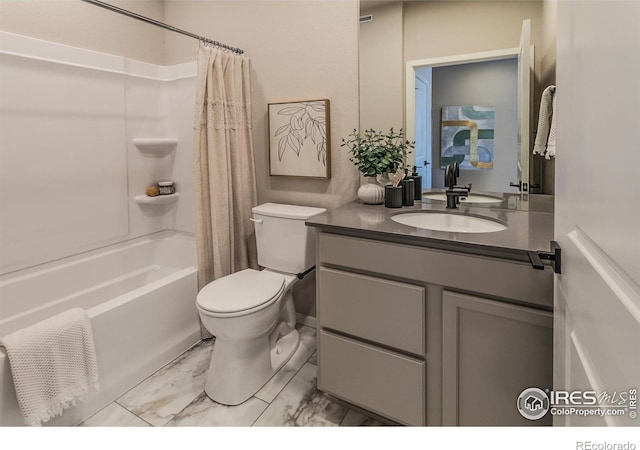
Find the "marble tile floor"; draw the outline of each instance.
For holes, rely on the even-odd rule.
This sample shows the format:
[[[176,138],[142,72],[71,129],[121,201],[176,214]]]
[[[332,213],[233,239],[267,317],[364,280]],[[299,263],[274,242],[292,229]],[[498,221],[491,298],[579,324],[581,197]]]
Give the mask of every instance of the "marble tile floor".
[[[214,344],[213,340],[201,342],[184,353],[79,425],[84,426],[143,427],[183,427],[206,426],[243,427],[253,426],[260,427],[289,426],[307,427],[328,426],[382,426],[382,423],[339,404],[316,388],[316,329],[299,325],[300,341],[299,347],[287,364],[278,372],[250,399],[238,406],[224,406],[209,399],[204,392],[205,377]]]

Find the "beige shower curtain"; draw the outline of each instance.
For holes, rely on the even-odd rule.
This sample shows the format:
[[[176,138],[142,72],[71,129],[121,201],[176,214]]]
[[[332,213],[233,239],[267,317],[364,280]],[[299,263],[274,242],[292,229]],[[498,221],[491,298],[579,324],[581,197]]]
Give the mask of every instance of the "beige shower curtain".
[[[250,63],[247,57],[209,47],[200,47],[198,54],[198,66],[194,136],[194,176],[197,256],[198,262],[198,288],[200,289],[213,280],[246,268],[258,268],[253,223],[249,220],[252,207],[256,205],[255,169],[251,128]]]

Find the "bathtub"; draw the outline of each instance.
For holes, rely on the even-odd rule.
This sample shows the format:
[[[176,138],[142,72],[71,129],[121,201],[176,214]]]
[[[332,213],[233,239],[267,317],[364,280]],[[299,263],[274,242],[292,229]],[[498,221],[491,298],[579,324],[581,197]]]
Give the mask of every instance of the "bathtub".
[[[68,410],[61,416],[51,420],[45,425],[73,425],[82,421],[154,372],[200,340],[198,313],[195,306],[197,292],[195,242],[193,236],[172,231],[158,233],[31,268],[0,276],[0,337],[71,308],[78,307],[87,310],[93,329],[100,377],[101,391],[90,396],[87,400]],[[17,402],[6,350],[0,346],[0,426],[14,426],[24,424]]]

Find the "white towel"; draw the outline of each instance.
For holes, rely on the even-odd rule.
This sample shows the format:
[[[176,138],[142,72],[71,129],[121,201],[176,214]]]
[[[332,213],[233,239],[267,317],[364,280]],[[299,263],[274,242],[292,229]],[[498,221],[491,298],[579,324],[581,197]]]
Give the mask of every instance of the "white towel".
[[[79,308],[74,308],[11,334],[0,339],[0,345],[6,347],[19,406],[28,425],[38,426],[54,417],[62,414],[65,409],[76,405],[78,401],[84,400],[90,391],[99,389],[97,363],[93,335],[90,322],[86,312]]]
[[[555,156],[556,150],[556,94],[554,89],[552,104],[552,116],[548,139],[547,141],[545,158],[549,160],[550,158]]]
[[[548,159],[555,154],[555,90],[555,86],[551,85],[546,88],[543,92],[540,105],[538,124],[536,136],[533,149],[533,154],[543,155]],[[550,144],[552,148],[552,154],[548,154]]]

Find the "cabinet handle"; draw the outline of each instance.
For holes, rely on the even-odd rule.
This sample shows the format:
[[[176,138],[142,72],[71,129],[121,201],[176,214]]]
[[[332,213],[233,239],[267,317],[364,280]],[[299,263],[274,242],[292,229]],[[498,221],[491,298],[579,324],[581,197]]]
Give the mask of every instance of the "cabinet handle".
[[[544,264],[542,263],[542,259],[549,260],[556,274],[561,274],[561,249],[559,245],[556,241],[551,241],[550,245],[551,249],[551,252],[539,251],[528,251],[527,254],[530,262],[533,268],[539,270],[544,270]]]
[[[263,223],[263,220],[261,219],[255,219],[250,217],[249,220],[256,223]]]
[[[527,254],[530,262],[533,268],[539,270],[544,270],[544,266],[537,252],[531,251],[527,251]]]

